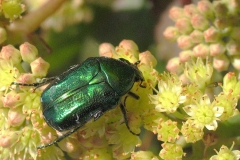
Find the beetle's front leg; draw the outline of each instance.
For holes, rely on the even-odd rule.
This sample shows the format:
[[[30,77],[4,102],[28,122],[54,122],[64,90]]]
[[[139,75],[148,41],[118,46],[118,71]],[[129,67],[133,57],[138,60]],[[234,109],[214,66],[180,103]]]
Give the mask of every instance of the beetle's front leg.
[[[43,81],[38,83],[34,83],[28,84],[26,83],[12,82],[11,85],[26,86],[34,86],[35,87],[34,90],[35,90],[40,87],[51,82],[57,78],[58,77],[50,77],[52,78],[47,78],[43,79]]]
[[[130,128],[128,122],[127,114],[126,111],[125,106],[121,103],[120,102],[120,107],[123,114],[126,126],[130,132],[134,135],[135,135],[139,136],[139,134],[134,133]],[[128,96],[126,96],[124,100],[124,105],[127,97]]]

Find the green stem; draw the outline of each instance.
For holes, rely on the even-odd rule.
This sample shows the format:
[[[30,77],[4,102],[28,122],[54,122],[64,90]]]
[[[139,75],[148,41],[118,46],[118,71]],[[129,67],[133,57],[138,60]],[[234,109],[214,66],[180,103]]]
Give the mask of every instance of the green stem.
[[[43,21],[56,11],[62,4],[66,0],[50,0],[41,6],[36,10],[27,14],[28,15],[23,16],[23,18],[13,22],[7,28],[9,33],[24,32],[21,34],[27,34],[31,33],[37,29]]]

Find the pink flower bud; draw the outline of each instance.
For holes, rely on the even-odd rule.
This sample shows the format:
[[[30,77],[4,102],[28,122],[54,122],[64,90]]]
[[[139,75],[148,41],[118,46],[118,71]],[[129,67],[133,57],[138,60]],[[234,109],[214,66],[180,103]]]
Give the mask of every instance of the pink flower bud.
[[[35,82],[35,78],[33,74],[29,73],[26,73],[22,74],[18,77],[17,82],[25,84],[31,84]]]
[[[200,13],[199,12],[196,5],[192,4],[188,4],[190,5],[186,5],[184,8],[184,14],[188,17],[190,18],[196,14]]]
[[[192,42],[196,44],[196,43],[200,43],[203,42],[204,38],[203,32],[202,32],[198,30],[194,30],[190,35],[190,36],[192,40]]]
[[[12,92],[7,93],[3,98],[2,100],[3,104],[4,107],[15,108],[21,104],[22,104],[22,101],[24,97],[20,94],[18,92],[18,94],[14,91],[10,91]]]
[[[185,62],[189,60],[194,54],[192,50],[187,50],[180,52],[179,55],[180,62]]]
[[[170,26],[171,27],[167,27],[164,32],[163,34],[166,39],[173,42],[176,41],[180,34],[179,33],[178,29],[174,27]]]
[[[180,33],[185,34],[190,34],[191,33],[193,29],[189,19],[187,18],[180,18],[182,19],[178,19],[175,24],[175,26],[178,30]]]
[[[102,43],[99,47],[99,55],[102,56],[108,57],[112,58],[114,53],[115,53],[115,49],[113,45],[109,43]]]
[[[8,148],[14,145],[17,141],[19,137],[19,134],[18,134],[13,131],[5,130],[5,133],[0,136],[0,146],[4,148]]]
[[[8,112],[8,124],[14,127],[22,125],[23,122],[25,121],[26,115],[25,116],[22,112],[22,108],[20,107],[18,107],[14,109],[10,109]]]
[[[167,70],[174,73],[177,73],[181,70],[179,66],[180,66],[180,61],[178,57],[177,57],[170,59],[167,64],[166,67]]]
[[[228,58],[224,55],[225,56],[222,56],[219,58],[214,57],[213,62],[213,67],[217,70],[221,72],[222,71],[226,71],[228,69],[230,62]]]
[[[169,17],[174,21],[178,20],[179,19],[184,17],[184,13],[182,8],[178,7],[172,7],[169,12]]]
[[[234,58],[232,64],[233,65],[235,69],[240,70],[240,58]]]
[[[138,46],[137,46],[135,42],[131,40],[124,40],[120,42],[119,47],[119,48],[123,48],[125,50],[125,54],[128,55],[128,54],[132,55],[137,58],[138,58],[139,52]]]
[[[218,43],[214,44],[211,44],[210,47],[210,55],[213,56],[219,56],[225,53],[226,49],[225,45],[222,43]]]
[[[198,45],[193,48],[194,55],[197,57],[207,58],[205,57],[209,56],[209,51],[210,53],[209,46],[205,44],[203,44],[202,43]]]
[[[202,31],[207,29],[209,27],[209,23],[207,19],[203,16],[200,14],[195,14],[191,19],[191,23],[194,29],[197,29]]]
[[[204,37],[206,42],[215,42],[219,41],[220,37],[220,33],[219,32],[215,27],[212,26],[205,31],[204,32]]]
[[[156,67],[157,63],[157,61],[155,57],[148,51],[144,51],[146,52],[143,52],[139,54],[139,58],[140,62],[144,64],[151,65],[152,67]]]
[[[200,13],[204,15],[204,16],[209,18],[213,18],[214,16],[213,6],[211,2],[207,1],[199,1],[197,7]]]
[[[21,58],[20,51],[15,48],[15,47],[11,45],[6,45],[8,46],[4,46],[1,51],[0,53],[0,57],[4,59],[5,60],[11,61],[13,64],[19,64],[21,62]]]
[[[192,47],[193,45],[191,37],[186,35],[183,35],[181,36],[177,39],[178,45],[181,49],[186,50]]]
[[[21,45],[20,46],[20,52],[23,60],[29,63],[30,63],[36,59],[38,54],[38,52],[37,48],[33,45],[27,42],[26,42]]]
[[[228,56],[229,55],[239,55],[240,53],[240,44],[237,42],[233,40],[231,40],[227,43],[226,47]]]
[[[45,77],[47,73],[50,66],[48,62],[44,61],[40,56],[39,58],[35,60],[30,64],[32,72],[35,77]]]

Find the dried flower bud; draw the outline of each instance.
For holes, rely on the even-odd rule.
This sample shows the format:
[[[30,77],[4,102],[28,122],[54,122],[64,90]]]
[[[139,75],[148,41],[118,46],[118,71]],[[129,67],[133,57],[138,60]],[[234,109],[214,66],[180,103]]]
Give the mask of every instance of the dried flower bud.
[[[233,27],[231,33],[230,32],[230,37],[234,39],[234,40],[238,40],[239,42],[240,38],[240,27]]]

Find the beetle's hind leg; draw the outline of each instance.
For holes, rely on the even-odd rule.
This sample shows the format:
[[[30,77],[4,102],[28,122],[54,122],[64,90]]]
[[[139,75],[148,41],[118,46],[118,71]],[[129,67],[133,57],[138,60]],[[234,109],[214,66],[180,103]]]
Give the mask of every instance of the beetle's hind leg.
[[[134,135],[140,136],[139,135],[139,134],[134,133],[130,128],[128,122],[128,120],[127,115],[125,107],[126,106],[125,103],[128,96],[127,95],[124,99],[123,105],[121,102],[120,107],[124,117],[124,119],[126,126],[130,132]],[[130,94],[128,95],[136,99],[139,99],[139,96],[132,92],[127,93]]]
[[[51,82],[56,79],[56,77],[52,77],[50,78],[46,78],[41,82],[37,83],[33,83],[29,84],[25,83],[12,82],[11,85],[26,86],[31,86],[35,87],[34,90],[35,90],[40,87],[45,85],[46,84],[50,83]]]

